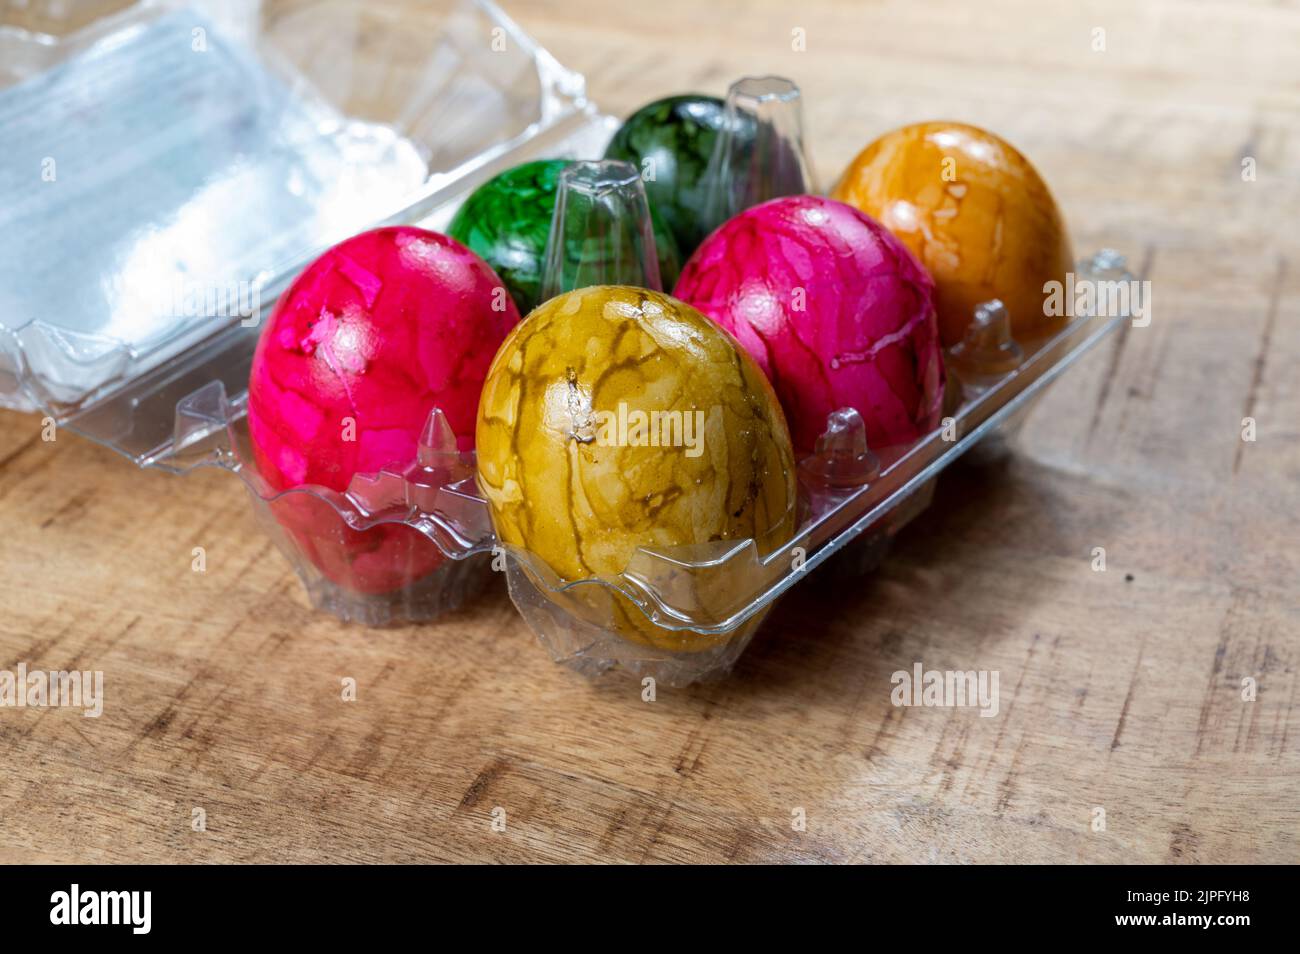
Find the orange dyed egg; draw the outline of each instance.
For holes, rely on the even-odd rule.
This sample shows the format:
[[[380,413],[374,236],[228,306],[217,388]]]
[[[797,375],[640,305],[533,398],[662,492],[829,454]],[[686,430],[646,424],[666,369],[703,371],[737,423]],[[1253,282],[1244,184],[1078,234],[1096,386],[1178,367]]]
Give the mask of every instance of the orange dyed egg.
[[[1041,176],[1020,152],[998,137],[976,127],[955,122],[930,122],[905,126],[876,139],[853,160],[832,191],[831,197],[859,208],[885,225],[915,253],[934,278],[941,339],[945,347],[959,343],[979,303],[998,297],[1008,309],[1014,336],[1028,340],[1060,330],[1067,318],[1046,316],[1044,284],[1052,280],[1063,283],[1074,262],[1071,247],[1059,210]]]

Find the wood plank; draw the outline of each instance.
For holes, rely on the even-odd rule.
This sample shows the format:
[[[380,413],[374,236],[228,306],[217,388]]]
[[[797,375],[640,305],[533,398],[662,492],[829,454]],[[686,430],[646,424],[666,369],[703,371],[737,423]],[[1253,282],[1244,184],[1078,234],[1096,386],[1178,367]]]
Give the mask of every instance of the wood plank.
[[[991,127],[1021,146],[1041,168],[1063,205],[1079,250],[1121,248],[1154,285],[1154,322],[1111,339],[1052,388],[1030,415],[1012,456],[965,465],[943,478],[936,503],[903,534],[888,561],[866,579],[820,571],[782,602],[728,680],[642,700],[635,682],[588,681],[550,663],[497,585],[464,609],[432,625],[368,632],[311,612],[292,571],[255,525],[237,480],[209,471],[181,479],[144,471],[69,433],[43,443],[38,416],[0,413],[0,667],[102,668],[108,697],[100,720],[57,709],[0,711],[0,859],[66,861],[771,861],[1280,862],[1300,857],[1300,381],[1300,59],[1300,10],[1293,4],[1098,1],[1045,14],[1031,2],[754,3],[618,5],[592,0],[514,0],[510,12],[563,62],[587,75],[590,96],[617,114],[661,94],[697,88],[716,93],[746,71],[789,74],[804,86],[813,157],[825,186],[868,139],[901,121],[951,115]],[[926,667],[999,671],[1000,713],[892,706],[890,674],[922,660]],[[206,547],[207,572],[191,572],[192,547]],[[341,701],[341,678],[358,680],[358,701]],[[1240,441],[1245,416],[1257,418],[1258,440]],[[1089,49],[1096,26],[1107,29],[1107,52]],[[806,29],[808,52],[790,49],[794,28]],[[207,832],[191,831],[193,808],[207,811]],[[1258,680],[1258,699],[1242,701],[1243,678]],[[1257,160],[1257,181],[1241,180],[1245,156]],[[1106,572],[1091,569],[1096,546],[1107,550]],[[505,831],[491,830],[493,809],[506,810]]]

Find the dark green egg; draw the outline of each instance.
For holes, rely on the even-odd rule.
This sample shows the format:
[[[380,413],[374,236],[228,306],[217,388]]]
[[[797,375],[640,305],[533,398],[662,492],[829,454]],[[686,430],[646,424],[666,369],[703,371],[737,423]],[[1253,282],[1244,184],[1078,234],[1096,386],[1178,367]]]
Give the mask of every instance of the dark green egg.
[[[631,162],[641,170],[650,204],[672,232],[683,256],[687,258],[710,230],[705,222],[705,173],[719,132],[724,126],[725,109],[722,99],[701,95],[678,95],[653,102],[641,108],[628,118],[609,143],[605,157]]]
[[[448,230],[448,235],[467,246],[481,257],[497,272],[522,314],[526,314],[539,304],[543,268],[560,175],[570,160],[551,159],[533,161],[506,170],[477,188],[458,210]],[[680,268],[681,259],[671,232],[652,216],[663,285],[667,290],[672,288]]]

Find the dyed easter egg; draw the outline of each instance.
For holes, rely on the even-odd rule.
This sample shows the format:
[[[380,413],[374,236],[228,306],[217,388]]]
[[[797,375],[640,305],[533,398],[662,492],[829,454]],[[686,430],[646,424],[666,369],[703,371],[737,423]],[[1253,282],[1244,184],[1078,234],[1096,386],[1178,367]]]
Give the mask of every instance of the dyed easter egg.
[[[625,286],[594,286],[559,295],[540,306],[509,336],[493,362],[484,387],[477,425],[478,485],[488,503],[498,539],[542,559],[562,583],[595,578],[616,579],[639,547],[668,547],[750,538],[764,554],[789,541],[794,531],[796,483],[791,446],[781,410],[762,372],[728,335],[693,308],[663,294]],[[729,638],[666,630],[651,623],[633,603],[602,586],[567,590],[569,597],[609,601],[610,626],[628,640],[674,650],[705,649]]]
[[[520,316],[495,273],[475,254],[448,237],[418,228],[390,227],[363,233],[334,246],[311,264],[281,296],[260,337],[251,368],[247,419],[257,471],[275,493],[305,486],[344,492],[355,474],[403,468],[415,460],[418,439],[433,407],[441,408],[463,451],[471,448],[480,388],[493,354]],[[291,494],[278,500],[273,512],[304,553],[334,582],[364,593],[387,592],[431,571],[442,561],[437,546],[408,526],[381,525],[362,532],[346,527],[335,513],[309,494]]]
[[[604,158],[628,161],[641,170],[650,206],[663,220],[674,236],[681,255],[689,255],[709,231],[704,222],[707,201],[705,175],[718,134],[725,124],[725,107],[720,98],[698,95],[679,95],[652,102],[632,114],[616,133],[607,148]]]
[[[806,195],[769,200],[728,220],[703,242],[685,266],[675,293],[733,334],[769,377],[783,406],[797,451],[811,452],[832,411],[850,406],[861,414],[872,449],[908,444],[938,425],[942,409],[944,376],[929,277],[904,245],[877,222],[852,207],[822,197]]]
[[[463,204],[451,222],[447,233],[478,254],[499,274],[523,315],[539,304],[545,253],[555,207],[559,177],[569,160],[534,160],[507,170],[477,188]],[[658,217],[652,214],[652,227],[655,237],[662,281],[669,288],[678,275],[681,261],[674,238]]]
[[[977,127],[953,122],[929,122],[902,127],[877,139],[863,150],[847,168],[830,195],[876,218],[908,245],[932,275],[936,285],[936,304],[943,344],[950,347],[961,340],[977,305],[997,297],[1007,307],[1014,335],[1028,340],[1058,331],[1067,319],[1046,316],[1044,284],[1052,280],[1062,282],[1073,266],[1073,255],[1063,220],[1047,186],[1029,161],[1006,141]]]

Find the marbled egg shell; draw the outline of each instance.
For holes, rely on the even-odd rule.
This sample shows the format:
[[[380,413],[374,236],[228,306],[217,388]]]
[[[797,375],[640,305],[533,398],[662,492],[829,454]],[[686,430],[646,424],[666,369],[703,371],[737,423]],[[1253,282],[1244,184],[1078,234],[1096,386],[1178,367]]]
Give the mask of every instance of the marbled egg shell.
[[[649,203],[672,232],[681,255],[688,257],[708,231],[703,224],[707,193],[705,175],[718,135],[725,121],[725,107],[721,98],[699,95],[678,95],[652,102],[633,113],[614,135],[606,150],[605,158],[629,161],[642,172]]]
[[[796,523],[796,482],[791,445],[781,409],[762,372],[734,341],[695,309],[662,294],[624,286],[595,286],[566,293],[539,306],[507,339],[495,359],[484,386],[477,427],[479,487],[488,501],[498,538],[543,560],[563,582],[596,578],[617,579],[638,547],[666,547],[751,538],[764,554],[789,541]],[[659,628],[620,594],[608,625],[627,639],[675,650],[704,649],[724,639]],[[636,412],[660,419],[660,427],[635,429]]]
[[[1007,306],[1014,335],[1026,340],[1059,331],[1066,319],[1045,316],[1045,282],[1062,281],[1073,266],[1073,254],[1061,215],[1046,184],[1026,158],[1003,139],[976,127],[956,122],[927,122],[894,129],[867,146],[846,169],[830,196],[854,206],[879,220],[908,245],[934,277],[940,330],[945,347],[960,342],[978,304],[997,297]]]
[[[414,461],[420,433],[435,405],[443,411],[463,450],[471,449],[480,388],[496,348],[520,317],[496,274],[476,254],[441,234],[410,227],[389,227],[363,233],[336,245],[313,262],[280,298],[260,337],[250,375],[248,422],[257,469],[273,492],[311,485],[343,492],[355,474],[402,468]],[[441,559],[437,546],[406,526],[388,525],[361,532],[328,524],[331,511],[309,502],[310,496],[285,497],[275,513],[311,559],[332,581],[365,593],[392,590],[435,568]]]
[[[929,277],[905,246],[877,222],[850,206],[818,196],[791,196],[768,201],[734,216],[707,238],[685,266],[675,294],[732,332],[768,375],[784,408],[797,451],[811,452],[832,411],[852,406],[864,417],[869,444],[876,449],[909,444],[938,425],[942,407],[944,375]]]

